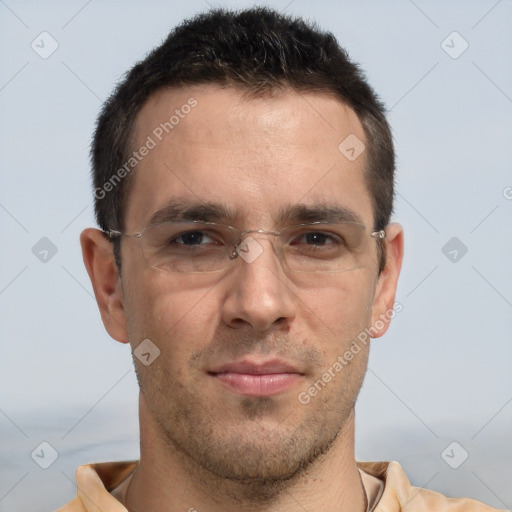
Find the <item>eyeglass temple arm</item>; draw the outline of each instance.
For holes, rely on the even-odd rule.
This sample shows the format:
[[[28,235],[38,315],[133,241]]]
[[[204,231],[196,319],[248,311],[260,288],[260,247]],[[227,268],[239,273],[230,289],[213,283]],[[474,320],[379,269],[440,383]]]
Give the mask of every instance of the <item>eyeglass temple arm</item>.
[[[122,236],[122,233],[118,231],[110,229],[106,229],[108,230],[103,230],[103,233],[110,238],[114,238]]]
[[[120,232],[120,231],[110,229],[108,230],[103,230],[104,233],[111,239],[119,237],[134,238],[140,238],[142,235],[142,233],[128,234]]]

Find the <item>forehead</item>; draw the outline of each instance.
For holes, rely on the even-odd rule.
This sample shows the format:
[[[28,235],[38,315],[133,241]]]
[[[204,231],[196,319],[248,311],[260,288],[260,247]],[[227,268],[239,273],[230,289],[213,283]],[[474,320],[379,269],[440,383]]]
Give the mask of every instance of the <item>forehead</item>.
[[[222,220],[243,224],[244,228],[273,226],[278,217],[285,217],[286,210],[298,205],[316,207],[323,204],[351,211],[367,224],[373,220],[371,201],[363,178],[367,155],[364,150],[357,159],[347,158],[347,140],[357,152],[366,144],[364,131],[355,112],[335,97],[322,93],[301,93],[289,90],[251,97],[239,90],[212,85],[163,89],[150,97],[137,116],[131,149],[138,153],[136,166],[128,197],[125,219],[126,230],[142,229],[159,210],[178,203],[213,204],[224,206],[228,218]]]

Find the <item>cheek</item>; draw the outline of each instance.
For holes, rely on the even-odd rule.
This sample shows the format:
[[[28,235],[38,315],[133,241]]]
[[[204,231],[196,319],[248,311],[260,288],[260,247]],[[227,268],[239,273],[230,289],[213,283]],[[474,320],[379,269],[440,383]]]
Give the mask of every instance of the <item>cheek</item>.
[[[215,300],[215,289],[194,283],[194,276],[187,276],[187,279],[178,279],[166,273],[150,269],[137,278],[132,280],[127,291],[130,298],[128,302],[127,315],[130,341],[133,349],[144,339],[150,339],[160,349],[160,357],[179,373],[189,359],[191,354],[209,343],[212,338],[220,313],[220,305]]]
[[[305,306],[305,310],[312,321],[316,324],[314,328],[320,328],[322,332],[327,332],[330,340],[334,339],[338,349],[340,343],[346,343],[349,338],[355,336],[367,327],[371,319],[371,311],[373,298],[371,285],[363,272],[353,271],[341,276],[327,285],[308,290],[300,297]]]

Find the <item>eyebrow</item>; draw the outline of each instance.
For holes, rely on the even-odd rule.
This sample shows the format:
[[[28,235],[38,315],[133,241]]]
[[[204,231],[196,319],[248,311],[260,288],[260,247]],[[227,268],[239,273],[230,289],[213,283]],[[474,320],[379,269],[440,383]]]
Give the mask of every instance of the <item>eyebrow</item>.
[[[354,211],[346,207],[330,203],[324,203],[306,204],[298,203],[300,204],[290,205],[286,207],[282,207],[278,216],[278,223],[293,222],[301,223],[320,222],[327,222],[327,223],[348,221],[353,222],[363,223],[361,217]]]
[[[219,203],[207,202],[194,202],[190,201],[170,200],[166,206],[153,214],[149,220],[149,224],[156,224],[164,222],[186,220],[194,221],[213,222],[225,221],[239,217],[235,211],[228,207]]]
[[[149,220],[149,224],[155,224],[172,221],[192,221],[233,223],[241,218],[241,213],[226,205],[220,203],[177,200],[171,200],[167,205],[153,214]],[[276,224],[323,222],[329,223],[345,221],[363,223],[361,217],[354,211],[346,207],[330,203],[320,203],[308,204],[300,203],[292,205],[285,205],[280,208],[276,220]]]

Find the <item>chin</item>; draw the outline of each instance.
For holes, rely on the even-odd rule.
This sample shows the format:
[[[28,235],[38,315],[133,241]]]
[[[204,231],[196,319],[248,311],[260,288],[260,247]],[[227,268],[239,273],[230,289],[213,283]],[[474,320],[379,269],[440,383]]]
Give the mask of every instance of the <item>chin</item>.
[[[213,425],[195,425],[194,431],[189,430],[186,434],[182,431],[180,436],[176,428],[166,431],[168,440],[185,455],[204,470],[220,479],[252,485],[259,487],[277,486],[281,482],[286,482],[301,475],[318,459],[329,450],[337,437],[341,427],[321,430],[316,423],[302,422],[292,428],[286,426],[286,416],[284,421],[255,420],[244,422],[237,426],[224,425],[218,429]],[[259,409],[256,405],[269,404],[250,399],[251,409],[255,415]]]

